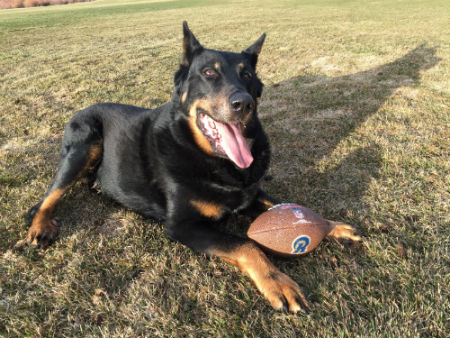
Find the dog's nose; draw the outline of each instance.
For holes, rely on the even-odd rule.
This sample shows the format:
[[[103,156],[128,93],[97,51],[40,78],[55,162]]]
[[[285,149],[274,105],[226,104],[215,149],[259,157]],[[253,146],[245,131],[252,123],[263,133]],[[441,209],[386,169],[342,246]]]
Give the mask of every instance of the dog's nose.
[[[252,97],[247,93],[238,92],[231,95],[230,100],[230,105],[233,112],[240,114],[245,115],[249,113],[254,110],[255,103]]]

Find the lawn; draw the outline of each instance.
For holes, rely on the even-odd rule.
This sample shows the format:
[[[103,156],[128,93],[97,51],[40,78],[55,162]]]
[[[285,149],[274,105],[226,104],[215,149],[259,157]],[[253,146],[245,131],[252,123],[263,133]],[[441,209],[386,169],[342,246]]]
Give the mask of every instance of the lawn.
[[[0,11],[0,337],[149,336],[359,337],[445,337],[450,331],[450,138],[450,3],[446,0],[392,0],[206,1],[103,0],[90,3]],[[148,220],[77,183],[59,205],[55,214],[63,221],[58,241],[44,251],[22,245],[27,229],[25,213],[43,196],[56,170],[64,126],[76,111],[96,102],[112,101],[154,108],[170,99],[181,50],[182,24],[185,18],[202,44],[212,48],[241,51],[266,31],[267,37],[257,69],[266,86],[259,107],[261,119],[272,145],[271,180],[264,182],[264,188],[280,200],[301,203],[330,219],[344,221],[358,227],[365,240],[361,246],[325,241],[310,254],[294,259],[271,258],[277,266],[300,284],[313,309],[303,316],[274,312],[247,277],[222,260],[199,255],[165,237],[162,224]],[[249,219],[235,216],[229,221],[229,230],[244,234]]]

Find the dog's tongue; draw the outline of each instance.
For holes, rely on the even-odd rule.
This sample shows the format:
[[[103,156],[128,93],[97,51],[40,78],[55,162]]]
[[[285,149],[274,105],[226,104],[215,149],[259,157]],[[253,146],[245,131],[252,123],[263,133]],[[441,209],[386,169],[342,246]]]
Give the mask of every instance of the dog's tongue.
[[[220,144],[226,154],[238,167],[243,168],[248,168],[253,161],[253,157],[245,139],[243,136],[238,123],[231,123],[225,124],[215,121],[218,130],[221,136],[221,140]]]

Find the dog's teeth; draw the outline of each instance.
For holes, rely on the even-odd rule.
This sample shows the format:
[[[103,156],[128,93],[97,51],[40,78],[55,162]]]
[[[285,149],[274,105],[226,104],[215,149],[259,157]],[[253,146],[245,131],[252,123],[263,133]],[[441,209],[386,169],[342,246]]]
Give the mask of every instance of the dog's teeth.
[[[214,121],[211,119],[209,121],[209,127],[212,129],[216,130],[216,126]]]

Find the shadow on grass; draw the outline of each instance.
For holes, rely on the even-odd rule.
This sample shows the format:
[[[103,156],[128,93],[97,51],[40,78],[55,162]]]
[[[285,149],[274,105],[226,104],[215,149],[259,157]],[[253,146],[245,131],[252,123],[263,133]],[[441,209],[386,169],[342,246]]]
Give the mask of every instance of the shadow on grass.
[[[376,178],[382,162],[379,146],[369,142],[363,136],[355,135],[356,141],[348,141],[348,137],[385,104],[398,88],[408,86],[417,86],[420,82],[421,72],[434,66],[441,60],[435,56],[436,49],[421,45],[394,61],[359,73],[337,77],[312,76],[308,74],[289,79],[266,89],[264,95],[269,96],[269,108],[288,107],[278,113],[268,112],[262,115],[262,120],[273,146],[273,160],[272,165],[274,180],[266,186],[279,199],[285,201],[295,201],[320,210],[324,217],[344,219],[358,212],[363,197],[372,178]],[[332,157],[341,142],[350,142],[346,148],[352,149],[352,153]],[[320,163],[330,158],[332,164],[323,165]],[[383,128],[382,121],[378,128]]]

